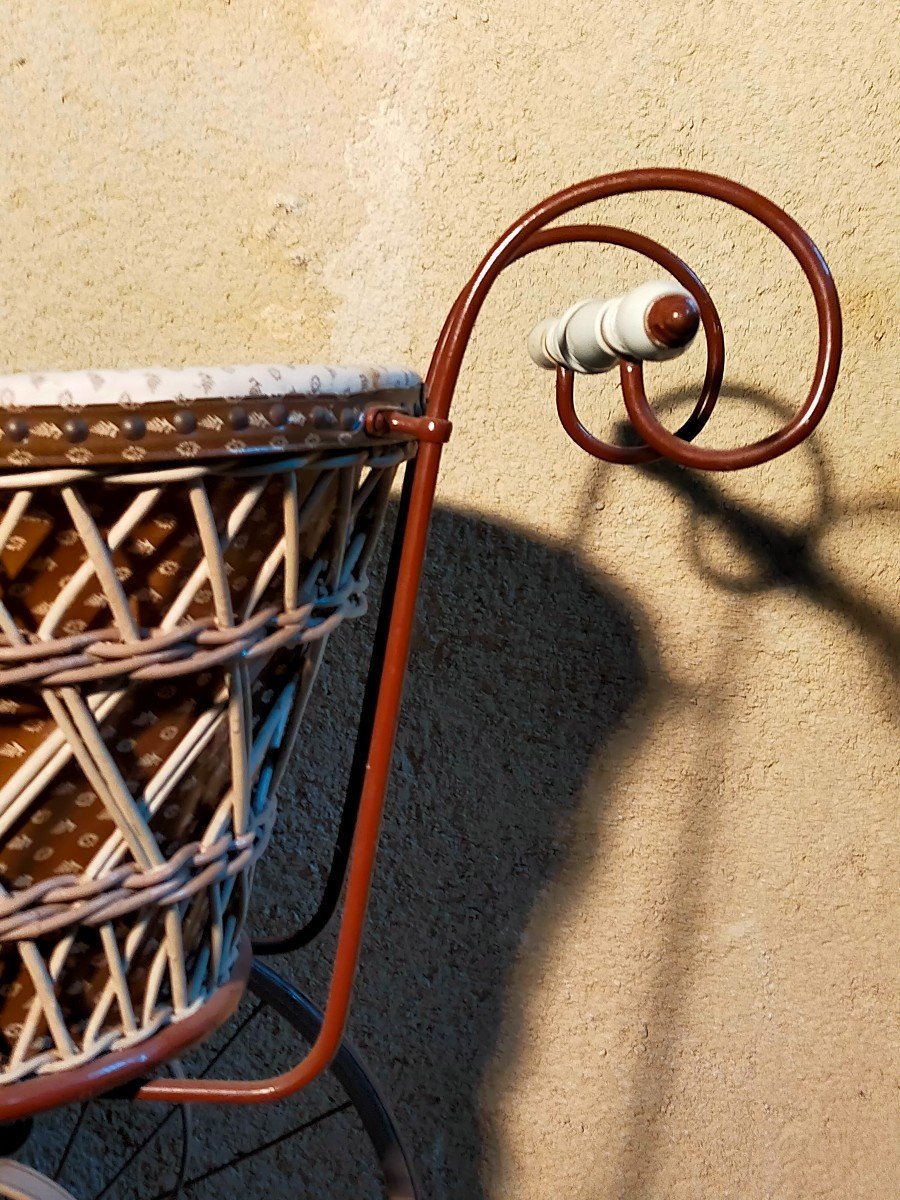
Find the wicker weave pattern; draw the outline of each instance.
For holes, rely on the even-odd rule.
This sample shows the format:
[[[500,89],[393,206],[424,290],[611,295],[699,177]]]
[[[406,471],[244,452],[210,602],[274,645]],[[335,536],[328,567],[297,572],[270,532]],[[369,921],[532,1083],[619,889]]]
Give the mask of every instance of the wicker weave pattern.
[[[366,568],[379,530],[395,466],[409,454],[403,447],[380,453],[370,451],[126,472],[61,470],[0,477],[9,501],[0,508],[0,959],[0,1023],[7,1046],[0,1083],[67,1068],[132,1045],[195,1011],[230,974],[246,913],[250,879],[274,820],[274,797],[330,632],[365,609]]]
[[[326,636],[343,620],[365,612],[365,598],[354,580],[337,595],[326,596],[284,613],[270,606],[241,623],[225,628],[216,627],[211,620],[197,621],[166,633],[148,633],[135,642],[124,641],[118,629],[112,628],[49,642],[32,640],[23,645],[0,647],[0,663],[6,658],[17,665],[0,670],[0,687],[39,682],[43,686],[58,686],[127,677],[136,680],[161,680],[198,672],[243,658],[248,661],[266,660],[275,650],[296,643],[305,644]]]

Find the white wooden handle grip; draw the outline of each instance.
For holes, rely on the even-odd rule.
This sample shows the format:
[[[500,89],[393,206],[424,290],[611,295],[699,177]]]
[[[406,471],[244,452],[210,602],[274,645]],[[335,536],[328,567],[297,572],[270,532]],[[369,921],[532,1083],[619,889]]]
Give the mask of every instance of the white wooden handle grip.
[[[641,285],[618,297],[606,300],[589,299],[578,302],[559,317],[546,319],[535,326],[528,339],[528,353],[538,366],[548,369],[564,366],[581,373],[599,373],[610,369],[622,358],[657,361],[673,358],[684,351],[694,338],[699,327],[700,317],[696,302],[688,292],[669,281],[653,281]]]

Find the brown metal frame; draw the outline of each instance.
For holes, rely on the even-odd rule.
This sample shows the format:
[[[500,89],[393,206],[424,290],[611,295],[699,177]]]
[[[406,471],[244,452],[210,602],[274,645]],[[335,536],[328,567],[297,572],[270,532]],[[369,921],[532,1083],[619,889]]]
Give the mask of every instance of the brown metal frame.
[[[256,943],[260,953],[294,949],[325,925],[338,898],[348,864],[345,897],[324,1018],[319,1035],[306,1057],[289,1072],[264,1080],[154,1079],[136,1091],[138,1099],[176,1103],[207,1102],[233,1104],[263,1103],[291,1096],[329,1066],[342,1041],[356,970],[398,720],[417,595],[444,440],[448,437],[451,402],[471,332],[488,292],[501,272],[518,259],[545,247],[576,241],[622,245],[656,261],[673,275],[695,298],[707,340],[707,369],[693,413],[675,435],[658,423],[646,399],[640,362],[622,361],[621,382],[628,416],[646,443],[633,448],[606,444],[584,428],[574,410],[574,378],[566,368],[557,371],[557,409],[566,432],[588,453],[608,461],[639,464],[664,455],[682,465],[714,470],[731,470],[760,463],[786,452],[811,433],[826,409],[837,379],[841,342],[841,312],[833,281],[816,247],[796,222],[759,194],[718,176],[685,170],[651,169],[616,173],[580,183],[544,200],[514,223],[489,251],[451,309],[437,343],[427,377],[427,409],[424,417],[412,417],[387,409],[366,419],[369,433],[405,433],[419,440],[418,456],[408,467],[339,841],[322,904],[311,924],[289,937]],[[706,424],[718,396],[724,369],[724,338],[716,309],[704,286],[686,264],[659,244],[633,233],[605,226],[544,227],[576,208],[608,197],[652,190],[668,190],[710,196],[747,213],[771,229],[797,258],[813,290],[819,325],[819,350],[812,388],[796,415],[777,433],[752,445],[731,450],[698,449],[689,442]],[[52,1103],[62,1103],[63,1077],[40,1081]]]
[[[57,1072],[51,1075],[40,1075],[0,1089],[0,1125],[22,1120],[70,1103],[80,1102],[121,1087],[143,1077],[211,1035],[234,1014],[245,992],[253,960],[249,939],[245,937],[230,978],[202,1007],[185,1019],[168,1025],[152,1037],[132,1048],[107,1054],[78,1067]]]

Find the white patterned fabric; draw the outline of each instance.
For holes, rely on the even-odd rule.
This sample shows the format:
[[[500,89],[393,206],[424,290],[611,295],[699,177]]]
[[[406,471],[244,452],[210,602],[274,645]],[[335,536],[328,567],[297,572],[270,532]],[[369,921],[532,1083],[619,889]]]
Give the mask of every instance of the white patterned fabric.
[[[126,407],[168,401],[296,395],[351,396],[382,390],[417,388],[421,382],[415,372],[392,366],[344,366],[280,364],[256,364],[242,366],[178,368],[147,368],[126,370],[26,373],[0,376],[0,410],[49,406],[84,406],[121,403]]]

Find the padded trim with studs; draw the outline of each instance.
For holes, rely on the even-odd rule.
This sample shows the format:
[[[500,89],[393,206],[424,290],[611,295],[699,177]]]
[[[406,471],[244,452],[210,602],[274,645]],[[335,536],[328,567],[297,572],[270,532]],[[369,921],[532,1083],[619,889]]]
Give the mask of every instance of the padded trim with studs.
[[[423,387],[418,375],[402,368],[306,366],[288,365],[230,367],[118,371],[50,372],[0,376],[0,467],[121,465],[229,456],[235,454],[360,448],[377,442],[409,440],[403,435],[371,437],[364,418],[368,409],[390,407],[416,417],[423,412]]]

